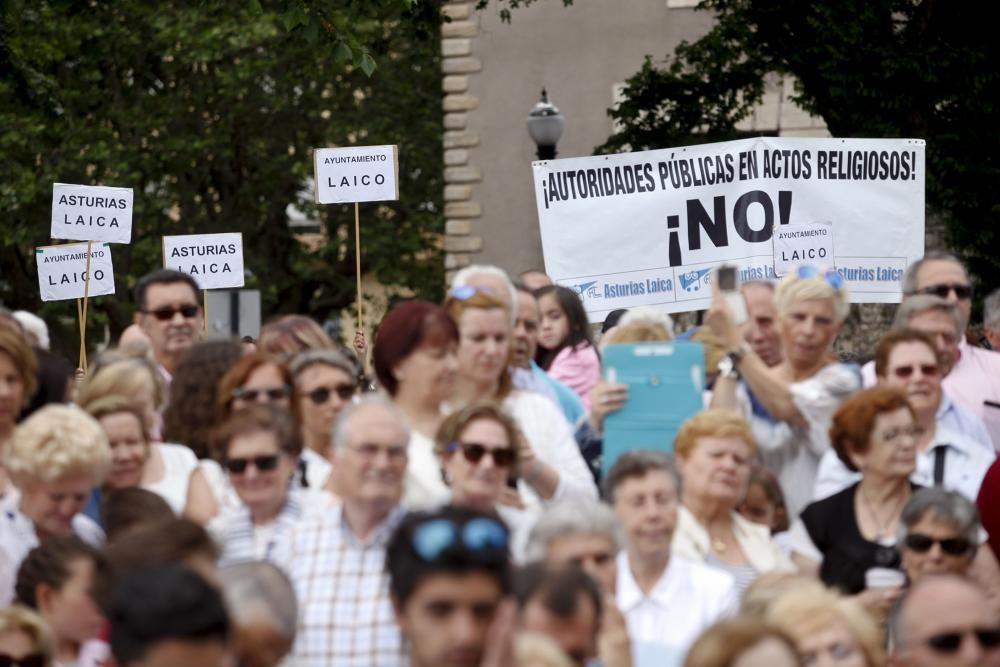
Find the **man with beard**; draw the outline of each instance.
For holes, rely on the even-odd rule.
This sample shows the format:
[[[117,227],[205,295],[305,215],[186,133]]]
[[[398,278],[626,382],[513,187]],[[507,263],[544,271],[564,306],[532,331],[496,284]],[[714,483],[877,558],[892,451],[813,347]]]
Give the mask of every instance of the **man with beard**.
[[[135,289],[137,308],[134,318],[135,322],[149,338],[154,357],[166,382],[170,382],[181,354],[193,345],[200,336],[203,326],[203,313],[199,298],[199,289],[196,281],[187,273],[165,269],[150,273],[139,280]]]

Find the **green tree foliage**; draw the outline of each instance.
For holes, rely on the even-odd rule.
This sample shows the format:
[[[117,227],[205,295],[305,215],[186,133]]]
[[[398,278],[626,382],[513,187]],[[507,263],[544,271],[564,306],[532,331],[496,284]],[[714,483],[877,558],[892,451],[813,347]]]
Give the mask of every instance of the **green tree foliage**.
[[[336,145],[399,144],[400,202],[362,205],[363,264],[384,283],[404,285],[435,299],[444,274],[438,240],[442,231],[442,126],[438,28],[440,3],[405,0],[232,2],[35,0],[0,4],[0,214],[0,298],[5,304],[37,310],[40,306],[32,248],[48,243],[52,182],[129,186],[135,188],[133,243],[113,247],[118,298],[96,298],[91,304],[116,330],[130,322],[133,305],[128,291],[139,276],[161,265],[161,235],[243,231],[249,287],[262,289],[265,312],[301,312],[324,318],[352,305],[354,297],[353,206],[315,207],[307,183],[313,172],[311,147]],[[322,222],[329,242],[314,251],[303,246],[289,230],[287,208],[291,204]],[[71,303],[57,302],[42,309],[47,314],[76,315]]]
[[[1000,208],[998,160],[1000,153],[1000,62],[994,25],[983,12],[984,5],[963,0],[706,0],[700,7],[714,12],[718,22],[708,34],[693,43],[682,43],[664,63],[649,59],[628,82],[623,102],[609,113],[621,127],[597,152],[649,149],[736,138],[735,124],[747,116],[762,98],[764,75],[773,72],[794,77],[797,83],[796,103],[825,120],[834,137],[898,137],[927,139],[927,200],[930,211],[946,218],[953,246],[967,257],[970,268],[986,287],[996,286],[1000,270]]]

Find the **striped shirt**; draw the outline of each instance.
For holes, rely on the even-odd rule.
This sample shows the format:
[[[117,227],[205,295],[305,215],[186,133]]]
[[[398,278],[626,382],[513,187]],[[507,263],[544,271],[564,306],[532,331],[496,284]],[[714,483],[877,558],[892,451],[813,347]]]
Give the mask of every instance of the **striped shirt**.
[[[407,663],[401,634],[395,620],[389,593],[389,579],[385,567],[385,551],[389,538],[403,514],[397,507],[364,542],[358,538],[344,519],[341,506],[324,516],[299,522],[277,546],[274,561],[284,568],[294,585],[299,603],[299,625],[292,654],[296,667],[401,667]]]

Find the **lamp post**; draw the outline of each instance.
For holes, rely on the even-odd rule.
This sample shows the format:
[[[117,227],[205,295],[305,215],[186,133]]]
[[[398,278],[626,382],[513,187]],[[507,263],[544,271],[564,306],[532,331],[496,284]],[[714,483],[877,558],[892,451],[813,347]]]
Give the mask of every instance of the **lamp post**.
[[[549,101],[547,93],[543,88],[540,100],[529,113],[527,123],[528,131],[537,147],[537,156],[539,160],[551,160],[557,156],[556,146],[562,134],[565,124],[565,118],[556,106]]]

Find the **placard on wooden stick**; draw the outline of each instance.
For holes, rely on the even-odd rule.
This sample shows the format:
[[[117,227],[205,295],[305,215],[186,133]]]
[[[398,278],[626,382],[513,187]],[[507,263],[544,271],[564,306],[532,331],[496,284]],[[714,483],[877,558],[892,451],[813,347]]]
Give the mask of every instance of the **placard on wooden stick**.
[[[51,238],[116,243],[130,243],[132,230],[133,210],[133,190],[130,188],[53,183]]]
[[[363,328],[360,245],[360,223],[359,202],[398,200],[398,147],[393,145],[314,149],[314,173],[316,202],[321,204],[342,203],[354,203],[356,248],[356,281],[358,320],[358,329]]]
[[[195,279],[203,291],[204,315],[203,319],[204,331],[207,335],[209,315],[208,308],[207,289],[217,289],[238,288],[244,286],[244,266],[242,233],[219,233],[213,234],[163,236],[163,251],[164,267],[189,274]]]

